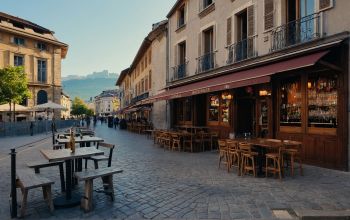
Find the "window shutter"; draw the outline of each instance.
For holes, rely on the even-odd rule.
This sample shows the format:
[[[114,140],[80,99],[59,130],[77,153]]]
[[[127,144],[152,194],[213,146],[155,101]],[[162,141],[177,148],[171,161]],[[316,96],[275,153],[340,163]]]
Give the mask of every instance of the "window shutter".
[[[264,28],[265,30],[269,30],[269,29],[273,28],[274,24],[274,0],[265,0],[264,14]]]
[[[227,46],[231,45],[232,43],[232,17],[229,17],[227,20]]]
[[[255,14],[254,5],[252,5],[247,8],[248,24],[248,37],[254,36],[255,34]]]
[[[323,10],[328,8],[332,6],[332,4],[331,0],[319,0],[319,10]]]

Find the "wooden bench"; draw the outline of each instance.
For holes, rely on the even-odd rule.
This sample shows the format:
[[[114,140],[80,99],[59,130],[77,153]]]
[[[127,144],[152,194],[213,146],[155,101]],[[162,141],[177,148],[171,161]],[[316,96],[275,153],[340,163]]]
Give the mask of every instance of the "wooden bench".
[[[22,201],[20,213],[20,217],[24,217],[27,204],[28,191],[35,188],[42,187],[44,200],[47,202],[51,213],[55,210],[54,209],[51,190],[51,185],[55,183],[54,182],[38,174],[30,174],[23,172],[17,172],[17,179],[16,184],[17,188],[20,188],[22,193]]]
[[[114,197],[113,178],[113,174],[122,172],[124,171],[113,167],[108,167],[106,168],[102,168],[94,170],[87,170],[80,172],[76,172],[75,175],[76,178],[81,181],[85,181],[85,194],[81,201],[81,208],[83,208],[85,212],[88,212],[92,210],[93,204],[93,179],[95,179],[101,177],[106,180],[108,188],[108,193],[110,194],[112,201],[114,201]]]
[[[65,192],[65,184],[64,173],[64,169],[63,167],[64,161],[53,162],[49,162],[46,160],[41,160],[43,161],[38,161],[27,163],[27,166],[30,168],[32,168],[36,171],[34,172],[38,174],[40,173],[40,169],[43,168],[47,167],[58,166],[59,168],[60,177],[61,189],[62,192]]]

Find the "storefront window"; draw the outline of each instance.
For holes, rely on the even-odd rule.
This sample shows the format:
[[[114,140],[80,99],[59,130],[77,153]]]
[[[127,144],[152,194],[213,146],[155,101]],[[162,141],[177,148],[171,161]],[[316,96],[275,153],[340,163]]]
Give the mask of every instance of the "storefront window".
[[[280,125],[283,126],[289,126],[300,127],[301,125],[301,107],[302,103],[301,90],[301,82],[299,77],[297,78],[293,78],[289,79],[284,82],[282,82],[281,86],[280,119]]]
[[[219,97],[218,95],[209,95],[209,116],[208,120],[212,122],[215,121],[219,121],[219,106],[220,102]]]
[[[192,110],[191,106],[192,104],[190,103],[192,103],[190,98],[186,98],[188,99],[185,99],[184,106],[184,111],[185,121],[191,121],[192,119],[192,113],[191,108]]]
[[[222,93],[221,112],[221,122],[225,123],[229,123],[230,111],[230,104],[232,99],[232,95],[230,94],[231,93],[226,92]]]
[[[184,117],[183,119],[183,103],[180,99],[176,104],[176,118],[178,122],[183,121]]]
[[[337,126],[337,96],[338,98],[337,89],[337,79],[336,75],[325,76],[319,75],[315,75],[310,77],[309,77],[307,85],[308,93],[308,127],[334,128],[338,127]]]

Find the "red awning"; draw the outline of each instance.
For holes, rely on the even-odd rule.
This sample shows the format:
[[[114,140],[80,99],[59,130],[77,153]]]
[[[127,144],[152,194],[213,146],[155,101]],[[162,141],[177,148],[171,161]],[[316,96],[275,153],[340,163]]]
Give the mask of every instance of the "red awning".
[[[149,98],[143,102],[148,103],[162,100],[166,100],[190,96],[206,93],[218,91],[235,88],[264,83],[270,82],[270,76],[274,74],[291,70],[299,69],[305,67],[312,66],[325,55],[330,51],[324,51],[320,52],[279,62],[263,66],[241,71],[236,72],[214,78],[209,79],[202,81],[196,82],[189,84],[170,89],[164,92]]]

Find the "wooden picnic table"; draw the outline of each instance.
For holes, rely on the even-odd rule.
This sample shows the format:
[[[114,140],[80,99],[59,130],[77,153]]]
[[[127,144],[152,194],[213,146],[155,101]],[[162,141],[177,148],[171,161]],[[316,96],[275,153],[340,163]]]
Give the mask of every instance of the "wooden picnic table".
[[[65,161],[66,167],[66,195],[56,198],[54,201],[55,206],[62,207],[71,207],[80,204],[81,197],[78,195],[72,195],[72,184],[73,170],[72,161],[75,159],[81,159],[85,157],[101,155],[105,154],[104,152],[93,147],[87,148],[77,148],[73,154],[70,149],[59,149],[61,150],[44,149],[40,150],[43,156],[50,162]]]

